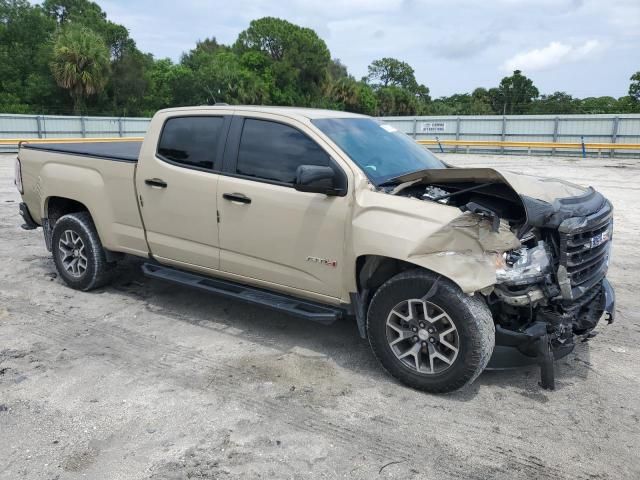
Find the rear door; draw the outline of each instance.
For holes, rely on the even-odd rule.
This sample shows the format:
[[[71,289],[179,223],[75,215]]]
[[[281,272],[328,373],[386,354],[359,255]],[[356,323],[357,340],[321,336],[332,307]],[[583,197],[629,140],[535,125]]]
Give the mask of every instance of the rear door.
[[[339,297],[341,289],[346,221],[348,221],[349,196],[327,196],[323,194],[297,191],[292,187],[298,165],[334,166],[347,184],[347,176],[331,157],[327,146],[301,125],[283,123],[278,117],[257,113],[252,118],[234,117],[225,156],[225,175],[220,178],[218,189],[218,208],[220,212],[221,271],[267,282],[273,287],[282,286],[284,291],[294,290],[331,297]]]
[[[217,217],[217,188],[225,141],[231,119],[227,114],[214,115],[168,116],[162,124],[157,147],[143,149],[136,174],[136,186],[149,248],[155,258],[162,262],[213,269],[219,269],[219,237]]]

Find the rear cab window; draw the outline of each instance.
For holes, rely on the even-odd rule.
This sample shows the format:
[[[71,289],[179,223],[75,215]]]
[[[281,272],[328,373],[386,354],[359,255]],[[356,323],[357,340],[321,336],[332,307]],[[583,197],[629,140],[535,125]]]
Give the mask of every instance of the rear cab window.
[[[157,155],[167,162],[196,169],[213,170],[219,144],[224,131],[225,120],[224,116],[187,116],[185,117],[173,117],[166,120],[162,130],[157,149]]]
[[[313,140],[295,128],[284,124],[272,121],[247,118],[244,123],[240,140],[236,169],[236,174],[265,181],[292,185],[295,181],[297,168],[301,165],[307,165],[330,166],[331,160],[328,154]]]

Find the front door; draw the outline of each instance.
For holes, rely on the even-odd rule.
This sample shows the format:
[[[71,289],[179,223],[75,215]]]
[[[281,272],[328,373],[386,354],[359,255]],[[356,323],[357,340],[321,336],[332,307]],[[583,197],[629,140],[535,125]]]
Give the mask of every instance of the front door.
[[[219,269],[219,237],[217,218],[217,197],[216,192],[220,176],[215,171],[216,161],[220,162],[230,118],[223,116],[179,116],[167,118],[160,133],[159,141],[156,152],[143,151],[136,173],[136,185],[142,217],[146,231],[148,247],[155,258],[162,262],[215,269]]]
[[[322,147],[298,128],[263,118],[236,118],[232,130],[238,130],[239,141],[229,174],[220,178],[218,186],[218,208],[220,212],[220,269],[227,272],[268,282],[277,287],[278,285],[337,298],[341,291],[345,231],[348,209],[348,198],[296,191],[292,186],[298,165],[328,165],[334,162]]]

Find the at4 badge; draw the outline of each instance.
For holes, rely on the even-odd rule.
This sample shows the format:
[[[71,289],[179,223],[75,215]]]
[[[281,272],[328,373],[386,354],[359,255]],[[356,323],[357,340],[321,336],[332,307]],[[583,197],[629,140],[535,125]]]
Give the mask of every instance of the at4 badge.
[[[308,256],[306,260],[312,262],[317,263],[335,268],[337,265],[337,261],[328,259],[309,256]]]

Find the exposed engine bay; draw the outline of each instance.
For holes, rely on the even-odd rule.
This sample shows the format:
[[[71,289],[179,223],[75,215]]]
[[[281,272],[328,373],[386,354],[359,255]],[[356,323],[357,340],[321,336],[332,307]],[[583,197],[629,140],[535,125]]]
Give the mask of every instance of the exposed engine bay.
[[[490,169],[476,169],[471,178],[449,178],[438,171],[428,177],[404,179],[400,184],[381,187],[387,193],[452,206],[488,219],[494,232],[505,225],[520,241],[520,248],[496,253],[496,283],[490,291],[482,291],[492,312],[496,326],[496,350],[488,368],[504,368],[536,362],[542,367],[542,387],[553,388],[553,360],[572,352],[577,337],[589,338],[594,335],[592,331],[603,316],[611,323],[614,317],[613,307],[614,297],[613,291],[605,277],[609,261],[613,222],[611,205],[602,195],[591,188],[579,190],[577,195],[553,200],[536,198],[516,191],[504,177]],[[481,176],[482,170],[490,172]]]

